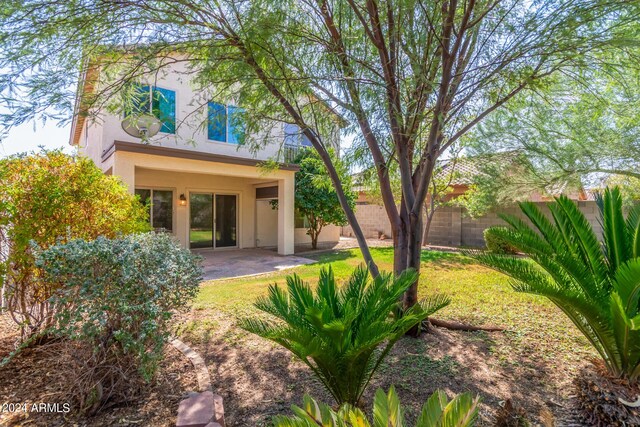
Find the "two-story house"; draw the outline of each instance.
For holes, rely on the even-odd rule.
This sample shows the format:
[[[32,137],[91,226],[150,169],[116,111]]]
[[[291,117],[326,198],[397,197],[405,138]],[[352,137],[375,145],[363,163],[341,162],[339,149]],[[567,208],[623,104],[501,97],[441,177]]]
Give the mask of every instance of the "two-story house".
[[[149,202],[151,226],[174,234],[185,247],[220,250],[234,248],[275,247],[280,255],[293,254],[295,245],[309,243],[301,218],[296,218],[294,207],[294,182],[297,165],[290,164],[292,151],[310,145],[295,125],[278,123],[266,130],[269,134],[268,142],[256,152],[239,143],[245,131],[238,109],[230,100],[202,99],[208,95],[194,90],[185,77],[184,69],[177,63],[167,68],[162,74],[140,80],[141,108],[148,104],[146,114],[151,110],[158,120],[158,133],[144,140],[133,133],[126,113],[112,113],[106,108],[88,118],[87,112],[81,110],[83,97],[89,97],[95,89],[99,67],[94,67],[80,79],[70,141],[80,154],[90,157],[106,174],[119,176],[132,193],[138,194],[143,202]],[[339,241],[339,227],[333,226],[323,229],[321,241]],[[266,170],[260,164],[266,160],[280,160],[279,167]],[[331,141],[338,147],[339,133],[338,128]],[[278,199],[277,210],[272,207],[272,199]]]

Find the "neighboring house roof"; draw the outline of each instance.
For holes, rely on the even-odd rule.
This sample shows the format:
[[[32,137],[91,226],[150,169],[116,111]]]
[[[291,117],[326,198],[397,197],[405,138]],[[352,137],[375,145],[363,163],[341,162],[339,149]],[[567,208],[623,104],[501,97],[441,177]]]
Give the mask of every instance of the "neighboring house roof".
[[[437,176],[443,179],[451,179],[451,185],[456,186],[467,186],[473,184],[475,177],[482,173],[485,167],[489,164],[494,164],[498,163],[507,169],[514,168],[519,159],[520,153],[516,151],[508,151],[510,152],[496,153],[474,156],[460,157],[446,161],[443,165]]]

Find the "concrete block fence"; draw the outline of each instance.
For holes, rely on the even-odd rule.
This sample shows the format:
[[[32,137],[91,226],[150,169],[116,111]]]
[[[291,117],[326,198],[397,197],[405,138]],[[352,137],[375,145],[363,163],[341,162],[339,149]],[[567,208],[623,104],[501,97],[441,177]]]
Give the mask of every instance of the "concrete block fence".
[[[506,224],[497,215],[502,212],[515,215],[525,219],[518,206],[512,206],[490,212],[484,216],[475,219],[468,216],[462,207],[445,206],[438,209],[435,214],[431,225],[428,244],[446,246],[483,247],[485,244],[483,234],[484,230],[493,226]],[[356,209],[356,216],[366,238],[378,238],[382,233],[391,239],[391,227],[383,206],[372,204],[357,204]],[[578,201],[578,206],[599,235],[601,235],[601,226],[598,221],[599,211],[595,201]],[[350,226],[343,226],[342,231],[342,236],[353,237],[353,232]],[[550,218],[550,213],[545,202],[538,202],[537,204]]]

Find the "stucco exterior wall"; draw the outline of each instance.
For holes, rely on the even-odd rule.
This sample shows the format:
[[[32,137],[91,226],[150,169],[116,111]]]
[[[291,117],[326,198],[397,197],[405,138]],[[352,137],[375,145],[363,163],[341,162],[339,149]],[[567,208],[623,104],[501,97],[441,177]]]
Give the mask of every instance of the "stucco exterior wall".
[[[162,171],[136,168],[136,188],[145,188],[173,190],[174,194],[174,207],[173,224],[176,237],[187,247],[189,240],[189,224],[190,202],[185,206],[181,206],[176,202],[180,194],[184,194],[189,202],[189,193],[206,193],[233,194],[238,197],[238,243],[241,248],[255,247],[255,231],[254,227],[255,209],[255,180],[214,175],[177,173],[169,173]]]
[[[215,90],[202,90],[195,87],[191,81],[192,71],[188,70],[184,63],[174,63],[163,68],[162,72],[139,80],[140,84],[154,86],[175,91],[176,134],[160,133],[149,139],[150,143],[157,146],[262,160],[276,159],[284,141],[284,123],[276,122],[265,124],[258,133],[247,135],[245,146],[231,143],[209,140],[207,130],[208,101],[213,101],[227,105],[237,105],[237,99],[220,99],[215,96]],[[116,141],[135,142],[139,144],[140,140],[129,135],[122,129],[121,123],[124,118],[120,115],[103,111],[96,115],[89,117],[84,123],[78,143],[79,151],[92,159],[98,164],[100,160],[100,154]],[[331,135],[325,135],[334,146],[339,151],[340,133],[337,118],[336,126]],[[119,94],[113,94],[113,99],[119,99]]]
[[[506,225],[498,216],[499,212],[515,215],[524,219],[523,215],[517,205],[489,213],[482,217],[474,219],[465,214],[462,208],[446,206],[438,209],[434,215],[429,234],[429,244],[447,246],[458,246],[481,247],[485,245],[483,231],[491,226]],[[383,207],[375,204],[363,204],[356,207],[356,216],[366,237],[377,238],[380,232],[384,233],[387,237],[391,237],[391,227]],[[595,201],[578,201],[578,206],[599,235],[602,231],[598,219],[598,208]],[[351,226],[344,226],[342,230],[342,236],[353,236]],[[545,203],[539,202],[538,207],[550,217],[550,213]]]
[[[334,225],[330,225],[324,227],[318,237],[318,243],[329,243],[338,242],[340,238],[341,227]],[[305,245],[311,243],[311,238],[306,234],[307,230],[304,228],[295,228],[295,245]]]

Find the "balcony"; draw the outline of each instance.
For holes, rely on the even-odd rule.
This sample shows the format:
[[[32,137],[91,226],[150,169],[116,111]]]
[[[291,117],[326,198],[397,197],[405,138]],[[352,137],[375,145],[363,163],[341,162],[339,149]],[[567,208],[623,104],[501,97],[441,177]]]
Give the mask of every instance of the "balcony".
[[[288,164],[297,164],[296,159],[297,161],[298,156],[306,150],[310,149],[310,147],[298,145],[285,144],[283,148],[283,163]]]

